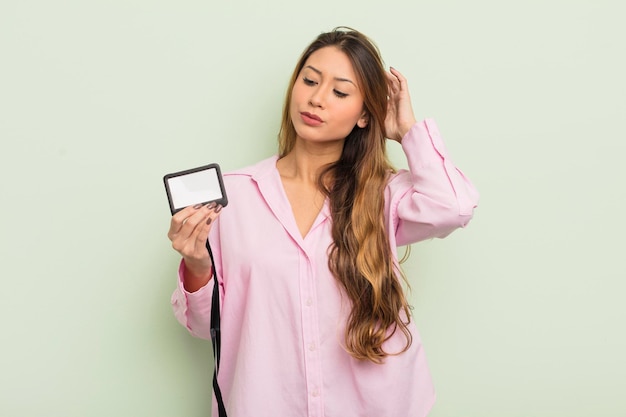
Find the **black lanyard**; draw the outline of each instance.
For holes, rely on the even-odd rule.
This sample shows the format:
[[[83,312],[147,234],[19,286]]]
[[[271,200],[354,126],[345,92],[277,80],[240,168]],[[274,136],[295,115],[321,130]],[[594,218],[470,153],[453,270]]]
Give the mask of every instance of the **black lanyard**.
[[[220,388],[219,387],[217,377],[219,369],[221,345],[220,324],[220,312],[219,289],[219,285],[216,272],[215,264],[208,239],[207,238],[206,245],[212,264],[212,272],[214,283],[212,295],[212,302],[210,328],[211,338],[214,356],[214,362],[213,389],[216,398],[218,409],[218,417],[227,417],[225,408]]]

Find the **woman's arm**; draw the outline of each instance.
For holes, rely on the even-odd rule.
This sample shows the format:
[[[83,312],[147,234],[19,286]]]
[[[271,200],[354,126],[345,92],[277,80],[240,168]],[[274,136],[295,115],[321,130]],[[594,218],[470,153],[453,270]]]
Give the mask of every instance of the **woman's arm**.
[[[208,283],[196,291],[192,292],[187,291],[184,286],[184,261],[180,262],[178,284],[171,297],[171,302],[174,314],[179,323],[186,328],[193,336],[205,339],[210,339],[210,318],[212,302],[212,293],[216,280],[211,279]]]
[[[395,235],[396,242],[399,246],[434,237],[445,237],[457,228],[466,226],[473,216],[473,211],[478,203],[479,194],[467,177],[454,165],[449,157],[438,128],[433,120],[428,119],[422,122],[414,124],[402,139],[401,144],[407,158],[409,169],[401,171],[391,177],[387,190],[386,200],[391,228]]]
[[[168,235],[173,247],[183,258],[180,264],[178,276],[178,285],[172,296],[171,300],[175,316],[179,322],[189,330],[195,337],[210,338],[210,326],[211,296],[214,283],[212,276],[213,266],[206,247],[206,240],[220,213],[222,207],[213,205],[188,207],[175,214],[172,218]],[[214,243],[212,247],[215,253],[218,249]]]
[[[456,168],[450,159],[436,124],[430,119],[417,124],[413,111],[407,81],[401,73],[392,68],[387,72],[389,97],[385,129],[387,137],[400,143],[407,157],[409,171],[402,171],[391,177],[386,192],[385,199],[387,206],[389,233],[399,246],[434,237],[444,237],[457,228],[465,226],[471,218],[478,201],[478,192],[461,171]]]

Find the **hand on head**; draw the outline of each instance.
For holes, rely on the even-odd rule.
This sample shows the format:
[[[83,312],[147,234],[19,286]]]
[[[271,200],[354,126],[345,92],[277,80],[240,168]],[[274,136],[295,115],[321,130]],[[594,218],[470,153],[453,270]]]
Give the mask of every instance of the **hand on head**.
[[[406,79],[401,73],[394,68],[390,68],[387,74],[389,89],[387,115],[385,121],[385,131],[387,138],[400,142],[404,136],[415,123],[416,121],[413,111],[410,96]]]

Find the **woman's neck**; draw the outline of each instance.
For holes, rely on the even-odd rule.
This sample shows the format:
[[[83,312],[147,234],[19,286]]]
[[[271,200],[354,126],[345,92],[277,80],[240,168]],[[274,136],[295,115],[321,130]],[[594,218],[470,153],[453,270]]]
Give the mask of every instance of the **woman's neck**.
[[[277,161],[277,168],[282,177],[294,181],[303,183],[316,184],[323,168],[329,164],[335,162],[340,158],[343,147],[343,142],[323,144],[317,144],[303,143],[303,141],[297,141],[293,149],[285,156]]]

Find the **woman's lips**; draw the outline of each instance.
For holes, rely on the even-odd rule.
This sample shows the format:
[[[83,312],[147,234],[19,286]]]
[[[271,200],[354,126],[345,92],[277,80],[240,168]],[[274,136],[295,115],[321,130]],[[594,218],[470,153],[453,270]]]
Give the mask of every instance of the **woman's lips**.
[[[322,119],[318,116],[317,115],[306,112],[301,112],[301,117],[304,123],[311,126],[318,126],[322,124],[323,123]]]

